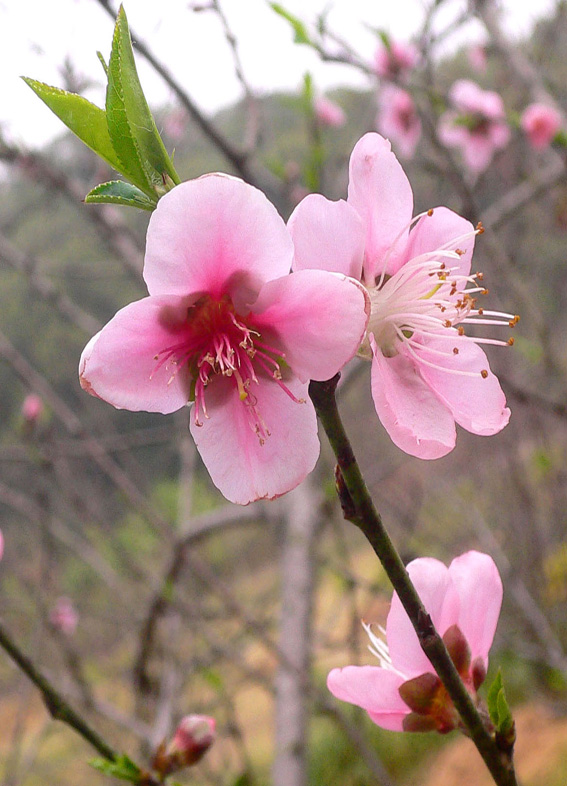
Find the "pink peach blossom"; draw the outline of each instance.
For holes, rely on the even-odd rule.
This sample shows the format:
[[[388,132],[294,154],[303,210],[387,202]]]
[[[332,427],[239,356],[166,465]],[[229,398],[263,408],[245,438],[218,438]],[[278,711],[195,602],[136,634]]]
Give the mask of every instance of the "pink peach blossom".
[[[366,340],[358,354],[372,360],[372,392],[377,414],[395,444],[409,454],[425,459],[437,459],[454,449],[456,437],[455,422],[478,436],[496,434],[507,424],[510,414],[497,378],[489,371],[487,359],[479,343],[506,345],[514,342],[465,336],[463,325],[470,323],[514,326],[518,317],[476,307],[477,296],[486,292],[479,280],[482,274],[469,274],[476,232],[468,221],[443,206],[412,218],[413,200],[411,186],[388,141],[374,133],[368,133],[356,144],[351,156],[348,200],[332,202],[317,194],[309,195],[296,207],[288,223],[295,245],[294,269],[325,268],[363,280],[372,305]]]
[[[321,124],[331,127],[339,127],[344,125],[346,121],[345,113],[339,105],[324,96],[320,96],[315,99],[314,104],[315,115]]]
[[[421,122],[412,96],[406,91],[391,84],[383,86],[379,96],[379,108],[376,120],[377,128],[383,136],[390,140],[404,157],[411,158],[414,154],[416,147],[421,135]]]
[[[534,103],[527,106],[521,116],[520,124],[523,130],[526,134],[531,145],[535,149],[542,149],[550,145],[553,139],[562,126],[562,118],[560,112],[553,107],[540,103]]]
[[[50,621],[54,628],[67,635],[72,635],[75,631],[79,620],[79,616],[71,600],[67,597],[59,597],[55,605],[50,614]]]
[[[80,360],[80,382],[87,391],[119,408],[170,413],[193,401],[190,430],[214,483],[229,500],[243,504],[259,498],[274,498],[294,488],[312,470],[319,453],[316,416],[306,391],[310,379],[324,380],[334,375],[356,352],[365,332],[367,299],[362,287],[342,275],[330,275],[323,271],[302,271],[289,275],[293,254],[292,240],[281,217],[261,191],[233,177],[214,174],[178,185],[161,198],[149,222],[144,273],[150,296],[124,307],[87,345]]]
[[[369,649],[379,660],[380,666],[350,666],[330,671],[327,681],[328,688],[335,697],[364,708],[376,725],[395,731],[434,730],[448,732],[459,724],[457,713],[419,642],[414,629],[398,597],[394,594],[383,637],[373,632],[370,625],[364,624],[372,643]],[[489,651],[493,641],[501,606],[503,591],[498,569],[490,556],[476,551],[470,551],[453,560],[448,568],[440,561],[430,558],[419,558],[408,564],[407,570],[437,631],[443,638],[458,671],[472,697],[477,700],[476,691],[486,676]]]
[[[409,73],[416,65],[419,58],[419,53],[416,47],[410,43],[389,39],[381,44],[375,54],[375,70],[378,76],[385,79],[400,81],[404,81],[407,77]]]
[[[495,151],[506,147],[510,138],[510,130],[507,124],[503,102],[501,98],[496,92],[483,90],[474,82],[462,79],[454,83],[449,93],[449,99],[453,107],[441,116],[439,126],[439,137],[446,145],[459,148],[462,153],[465,165],[475,174],[482,172],[489,166]]]
[[[2,531],[0,529],[0,560],[2,559],[4,551],[4,539]]]

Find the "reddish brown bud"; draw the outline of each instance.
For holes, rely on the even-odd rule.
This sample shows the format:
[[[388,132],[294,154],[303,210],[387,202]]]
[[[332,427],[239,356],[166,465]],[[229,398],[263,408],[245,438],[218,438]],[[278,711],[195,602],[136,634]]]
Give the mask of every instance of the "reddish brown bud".
[[[457,670],[461,676],[468,674],[471,656],[470,648],[466,639],[459,627],[455,624],[448,628],[443,636],[443,640],[450,656]]]
[[[426,715],[431,713],[435,701],[441,688],[441,682],[437,676],[431,673],[428,672],[405,682],[399,687],[399,694],[408,707],[416,713],[420,715]]]
[[[477,691],[484,681],[486,677],[487,673],[485,665],[483,659],[480,657],[478,657],[473,661],[471,670],[473,685]]]
[[[403,718],[403,731],[410,732],[427,732],[436,730],[436,722],[434,717],[421,715],[413,712]]]

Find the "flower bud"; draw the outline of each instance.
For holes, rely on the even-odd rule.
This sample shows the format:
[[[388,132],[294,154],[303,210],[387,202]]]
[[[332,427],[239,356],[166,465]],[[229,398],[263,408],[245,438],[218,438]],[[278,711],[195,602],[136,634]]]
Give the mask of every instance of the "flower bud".
[[[66,635],[72,635],[75,631],[79,620],[79,616],[71,600],[66,597],[59,597],[50,614],[50,621],[53,627]]]
[[[24,398],[21,409],[21,414],[24,421],[31,426],[35,426],[43,414],[44,405],[42,399],[37,394],[31,393]]]
[[[453,663],[462,678],[466,678],[470,669],[471,659],[471,653],[469,645],[463,633],[457,625],[452,625],[447,630],[443,636],[443,640]]]
[[[164,777],[185,767],[192,766],[200,760],[213,743],[215,739],[215,720],[209,716],[199,715],[188,715],[183,718],[179,724],[172,739],[169,744],[163,743],[159,746],[152,763],[153,768],[163,777]]]

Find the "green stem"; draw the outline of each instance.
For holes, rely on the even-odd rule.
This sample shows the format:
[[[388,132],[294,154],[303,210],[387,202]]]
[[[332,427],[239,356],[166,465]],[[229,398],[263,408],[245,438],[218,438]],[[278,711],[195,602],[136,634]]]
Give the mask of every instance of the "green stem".
[[[471,697],[461,679],[449,655],[442,639],[437,632],[414,587],[402,561],[373,503],[340,418],[335,397],[336,388],[340,375],[326,382],[310,382],[309,393],[320,421],[326,433],[336,458],[339,470],[338,483],[343,484],[348,493],[342,499],[345,516],[361,529],[381,562],[415,629],[421,646],[441,680],[479,752],[498,786],[517,786],[511,755],[500,750],[494,738],[487,729]]]
[[[41,692],[48,711],[53,718],[60,720],[74,729],[106,759],[113,762],[117,760],[117,753],[75,712],[52,686],[44,675],[39,672],[27,656],[23,654],[0,623],[0,645],[12,659],[37,687]]]

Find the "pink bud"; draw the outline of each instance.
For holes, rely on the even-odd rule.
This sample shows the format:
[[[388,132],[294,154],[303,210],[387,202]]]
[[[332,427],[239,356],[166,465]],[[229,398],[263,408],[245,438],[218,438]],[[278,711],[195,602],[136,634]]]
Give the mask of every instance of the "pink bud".
[[[199,761],[214,742],[216,735],[216,727],[215,720],[207,715],[186,715],[180,722],[171,741],[168,745],[162,743],[155,754],[152,764],[153,768],[164,777],[185,767],[191,766]]]
[[[344,111],[337,104],[322,96],[315,99],[314,106],[316,116],[321,124],[331,127],[341,127],[346,121],[346,117]]]
[[[471,67],[476,73],[485,73],[487,66],[487,55],[485,46],[481,44],[475,44],[468,49],[468,60]]]
[[[539,103],[535,103],[528,106],[522,114],[520,123],[522,128],[526,134],[531,145],[535,149],[543,149],[549,145],[561,127],[562,121],[559,111],[552,107]]]
[[[72,635],[75,631],[79,620],[79,616],[70,599],[66,597],[59,597],[55,606],[51,612],[50,617],[50,621],[53,626],[62,633],[66,635]]]
[[[28,394],[24,400],[21,409],[22,418],[29,423],[37,423],[43,412],[43,400],[36,394]]]
[[[4,549],[4,540],[3,535],[1,529],[0,531],[0,558],[1,560],[3,555]]]

